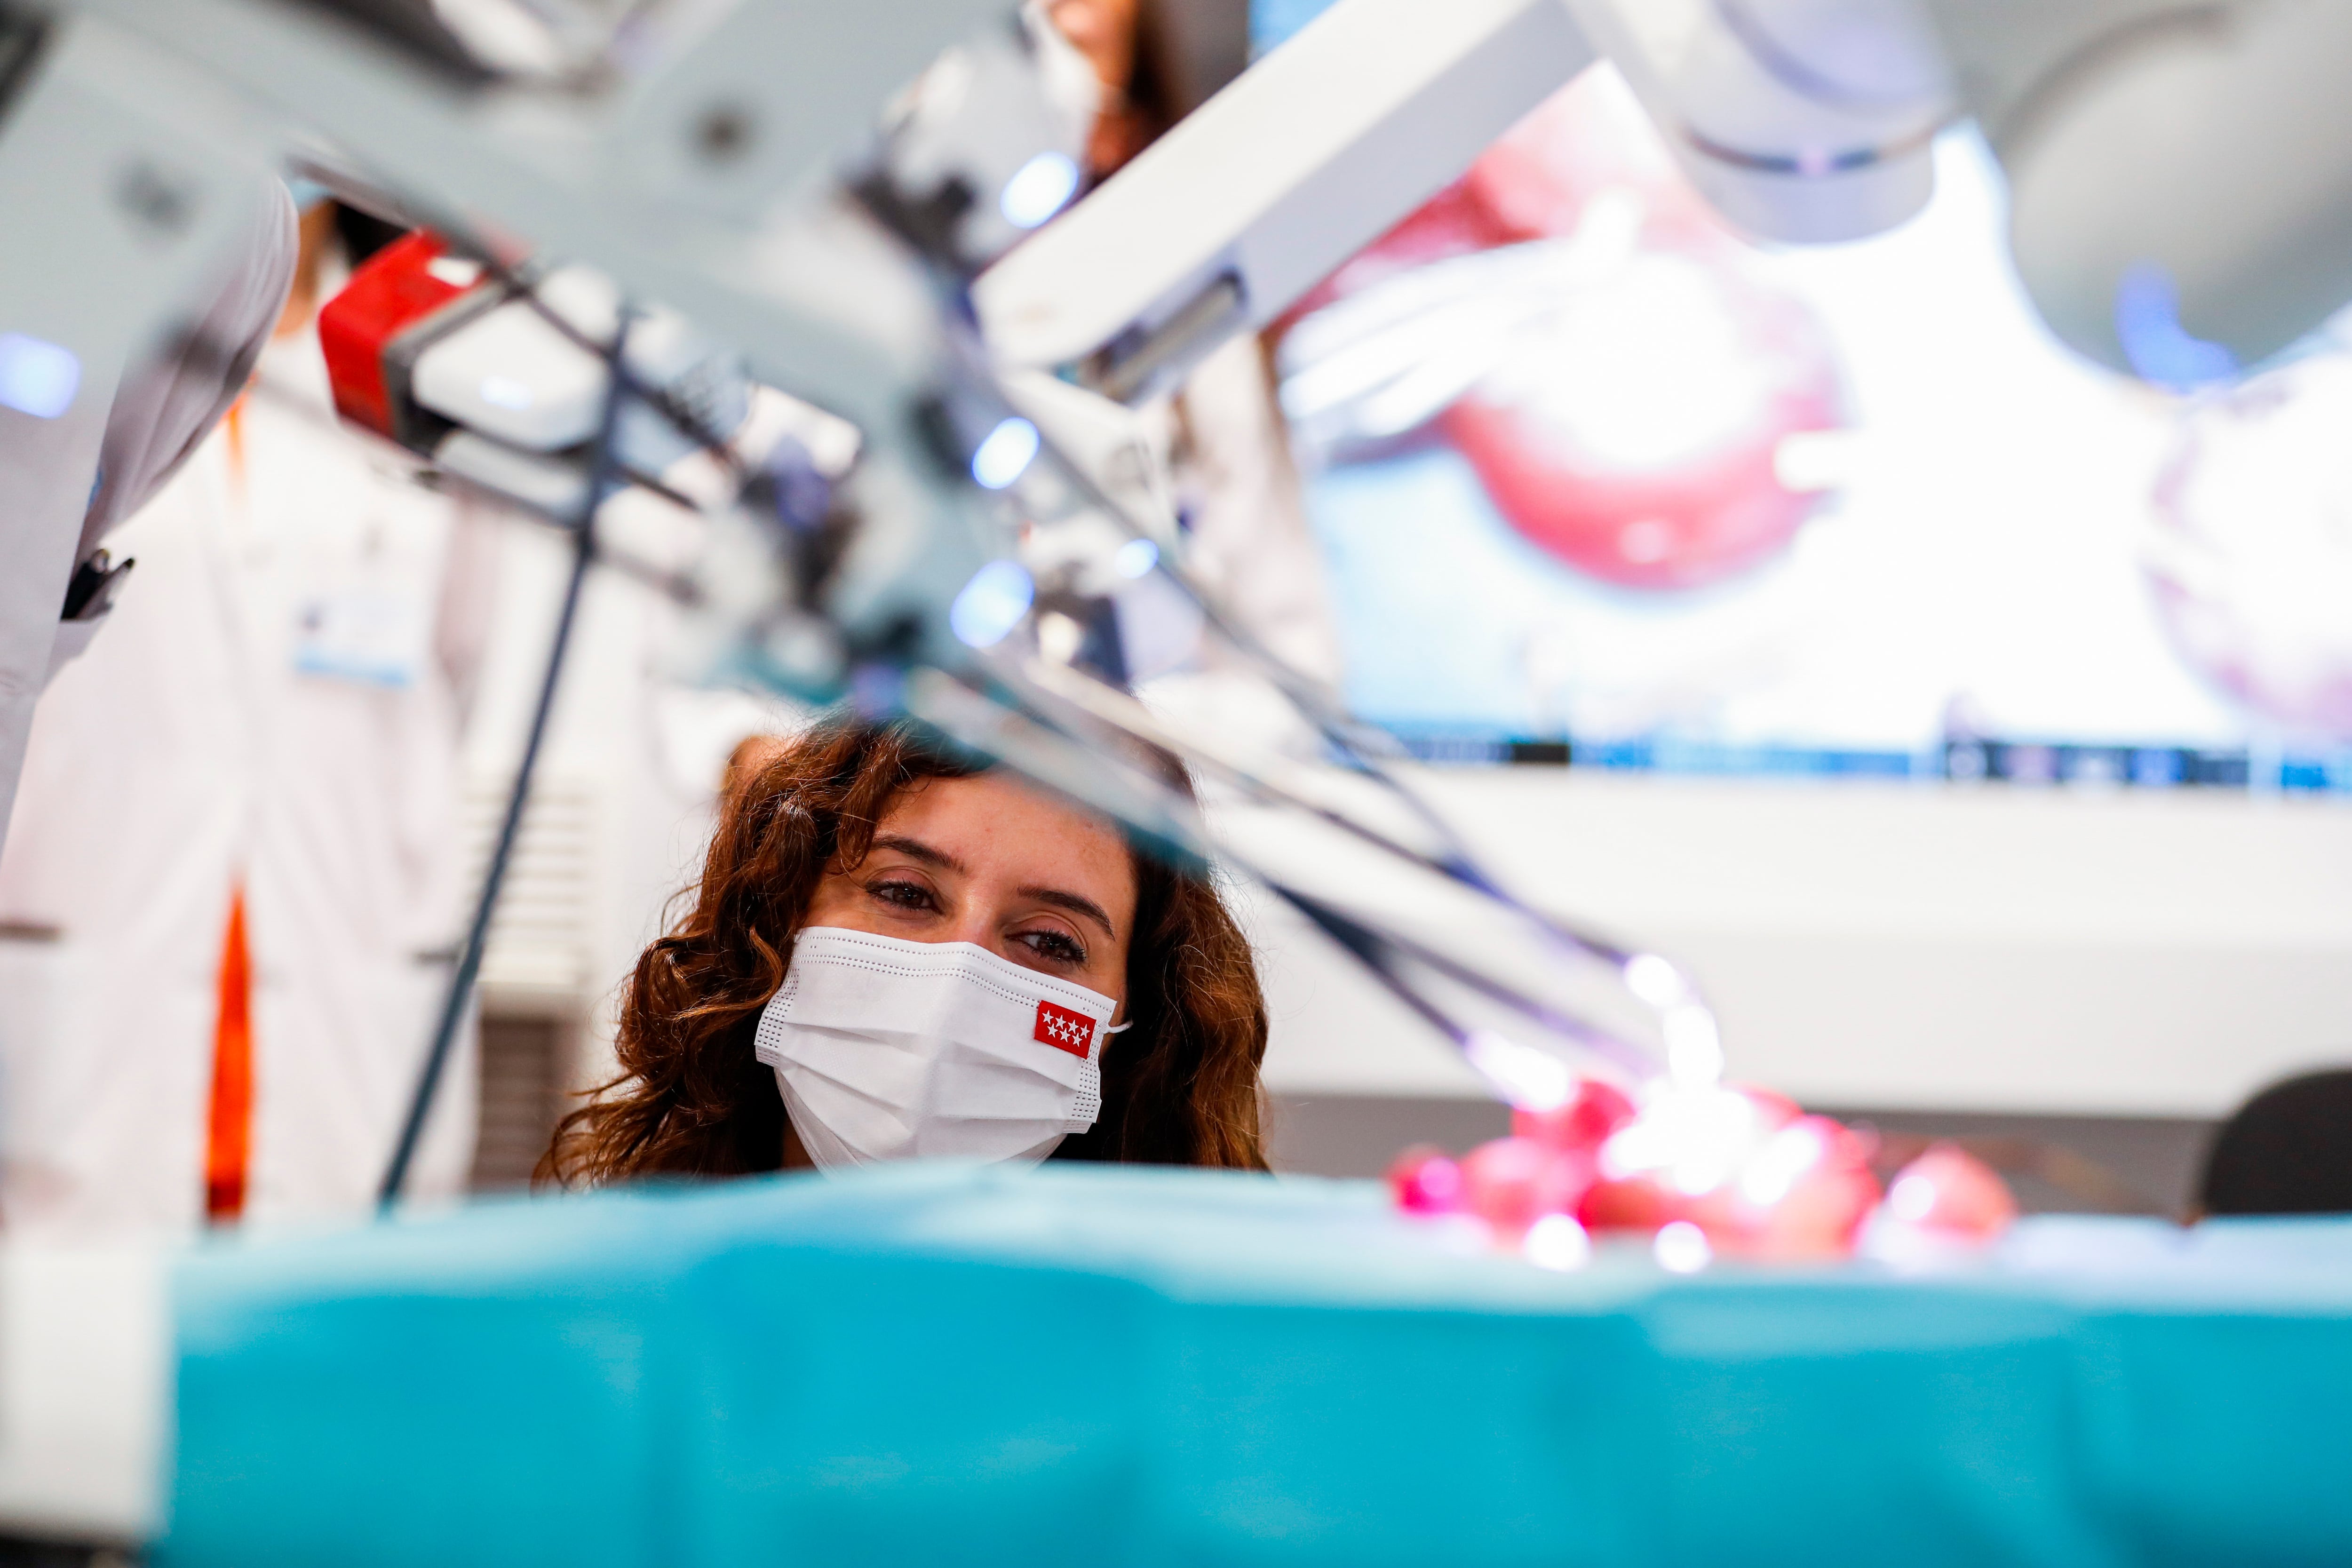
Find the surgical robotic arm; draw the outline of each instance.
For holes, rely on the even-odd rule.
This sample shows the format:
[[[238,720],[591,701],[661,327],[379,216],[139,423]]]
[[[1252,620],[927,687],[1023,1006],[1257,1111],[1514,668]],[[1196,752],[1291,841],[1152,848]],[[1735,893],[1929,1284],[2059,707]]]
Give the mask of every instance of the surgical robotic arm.
[[[1769,243],[1856,239],[1899,225],[1932,193],[1931,139],[1955,119],[1975,118],[2010,177],[2011,247],[2025,285],[2053,332],[2095,362],[2166,384],[2195,384],[2276,354],[2352,298],[2352,110],[2336,86],[2352,49],[2352,16],[2336,5],[2273,0],[1482,0],[1436,9],[1398,0],[1354,0],[1320,17],[977,285],[974,295],[1004,362],[1070,374],[1121,400],[1162,385],[1227,332],[1268,324],[1311,286],[1461,172],[1489,140],[1600,55],[1621,68],[1694,184],[1731,224]]]
[[[387,4],[282,7],[239,0],[93,0],[49,15],[49,26],[153,60],[173,79],[152,98],[227,128],[210,156],[247,173],[288,149],[349,195],[391,207],[433,234],[373,268],[321,318],[347,413],[463,479],[589,537],[602,502],[632,483],[698,510],[707,546],[685,579],[707,675],[902,708],[1116,816],[1174,853],[1202,861],[1216,852],[1192,805],[1119,756],[1138,738],[1192,751],[1209,772],[1486,900],[1501,891],[1409,796],[1402,825],[1368,826],[1354,806],[1318,797],[1312,771],[1202,743],[1044,648],[1037,633],[1065,605],[1099,597],[1119,548],[1142,536],[1181,578],[1165,493],[1111,404],[1082,389],[1003,375],[969,302],[970,279],[1071,197],[1090,110],[1050,29],[987,6],[929,0],[853,25],[833,6],[752,4],[647,9],[624,51],[610,36],[570,58],[493,71],[424,9]],[[1402,973],[1417,965],[1499,996],[1646,1072],[1650,1054],[1479,975],[1475,968],[1310,899],[1304,905],[1465,1045],[1476,1032]],[[783,387],[856,428],[855,463],[827,471],[792,448],[741,441],[757,383]],[[1369,741],[1288,672],[1259,660],[1370,778],[1383,777]],[[667,481],[680,453],[719,467],[731,486],[701,500]],[[1629,952],[1539,922],[1562,950],[1621,970]],[[1712,1064],[1712,1024],[1689,1032]]]

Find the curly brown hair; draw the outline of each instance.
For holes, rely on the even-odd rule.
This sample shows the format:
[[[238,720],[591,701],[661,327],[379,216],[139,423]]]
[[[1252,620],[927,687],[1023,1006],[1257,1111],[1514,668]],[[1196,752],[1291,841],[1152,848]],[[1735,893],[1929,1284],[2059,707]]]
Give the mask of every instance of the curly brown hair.
[[[944,751],[905,722],[877,723],[845,715],[828,718],[729,786],[689,912],[644,952],[622,992],[617,1042],[619,1075],[592,1090],[561,1123],[537,1176],[565,1185],[605,1184],[654,1174],[726,1176],[778,1169],[782,1157],[786,1114],[771,1069],[754,1058],[753,1037],[761,1011],[783,981],[797,931],[823,876],[862,864],[878,823],[897,795],[929,779],[973,776],[984,766]],[[1136,850],[1137,907],[1128,961],[1128,1010],[1134,1026],[1105,1048],[1101,1114],[1091,1131],[1066,1138],[1052,1158],[1266,1170],[1259,1126],[1258,1075],[1268,1027],[1251,948],[1207,875],[1173,867]]]

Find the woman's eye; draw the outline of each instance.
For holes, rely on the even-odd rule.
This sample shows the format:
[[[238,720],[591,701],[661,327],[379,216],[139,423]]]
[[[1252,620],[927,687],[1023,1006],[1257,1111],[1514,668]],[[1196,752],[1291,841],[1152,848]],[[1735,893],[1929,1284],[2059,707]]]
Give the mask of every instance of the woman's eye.
[[[1050,930],[1023,933],[1015,939],[1029,945],[1041,956],[1063,963],[1082,963],[1087,960],[1087,951],[1079,942],[1064,932]]]
[[[869,885],[869,894],[887,903],[907,910],[927,910],[936,906],[929,889],[919,884],[908,882],[886,882]]]

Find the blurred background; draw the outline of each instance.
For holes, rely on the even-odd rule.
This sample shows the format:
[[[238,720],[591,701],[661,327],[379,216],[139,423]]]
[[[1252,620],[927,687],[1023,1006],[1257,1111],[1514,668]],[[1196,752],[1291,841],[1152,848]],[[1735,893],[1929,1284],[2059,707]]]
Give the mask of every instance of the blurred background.
[[[1877,1130],[1891,1152],[1957,1136],[2010,1176],[2026,1207],[2179,1211],[2217,1121],[2265,1082],[2352,1058],[2352,350],[2327,334],[2229,393],[2174,394],[2087,364],[2041,327],[2007,260],[2000,181],[1972,129],[1945,133],[1927,210],[1868,242],[1776,250],[1732,235],[1680,178],[1622,83],[1603,66],[1542,107],[1423,210],[1344,267],[1263,338],[1220,352],[1166,409],[1195,557],[1265,637],[1398,739],[1468,839],[1539,903],[1677,957],[1719,1008],[1731,1074]],[[369,1079],[396,1103],[517,761],[570,559],[560,537],[432,495],[398,615],[356,588],[346,556],[266,527],[269,413],[216,437],[219,535],[173,579],[164,519],[124,542],[149,561],[125,601],[269,589],[300,630],[264,686],[224,675],[220,714],[183,735],[159,717],[93,763],[73,714],[110,712],[140,644],[120,623],[46,701],[0,879],[0,1041],[17,1082],[2,1191],[13,1219],[89,1150],[57,1131],[26,1054],[89,998],[144,984],[139,942],[40,862],[68,820],[106,822],[86,780],[142,781],[179,801],[221,790],[224,819],[307,823],[278,849],[219,850],[239,899],[226,932],[206,914],[174,970],[199,1014],[236,982],[252,1000],[199,1019],[215,1056],[177,1068],[203,1105],[207,1214],[236,1218],[274,1097],[311,1118],[352,1085],[295,1088],[269,1054],[334,1054],[355,1030],[383,1034]],[[434,1132],[440,1191],[522,1186],[571,1095],[606,1075],[613,991],[692,876],[735,748],[805,720],[782,703],[667,681],[674,611],[639,584],[594,576],[482,977],[478,1028]],[[1409,1141],[1468,1148],[1509,1120],[1451,1049],[1274,900],[1244,893],[1275,1011],[1266,1073],[1276,1163],[1296,1172],[1372,1175]],[[402,977],[362,1022],[268,1012],[294,962],[243,891],[270,853],[323,865],[362,835],[322,805],[398,777],[446,809],[384,830],[415,916],[373,959]],[[1320,9],[1310,0],[1069,0],[1053,11],[1115,91],[1091,154],[1098,178]],[[1145,697],[1245,732],[1269,721],[1148,584],[1120,608],[1125,663]],[[317,209],[318,292],[394,233],[330,205]],[[288,735],[273,720],[334,684],[336,712]],[[192,827],[137,863],[163,877],[204,833]],[[291,784],[331,754],[367,780]],[[371,480],[414,500],[413,475]],[[352,435],[346,463],[383,462]]]

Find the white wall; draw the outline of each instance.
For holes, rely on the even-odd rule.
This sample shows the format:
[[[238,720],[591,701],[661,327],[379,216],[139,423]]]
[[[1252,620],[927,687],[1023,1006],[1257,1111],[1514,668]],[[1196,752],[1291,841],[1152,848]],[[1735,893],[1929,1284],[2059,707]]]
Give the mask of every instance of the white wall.
[[[1471,840],[1528,896],[1683,960],[1720,1010],[1732,1073],[1822,1105],[2113,1114],[2218,1115],[2280,1073],[2324,1060],[2352,1060],[2352,805],[2323,799],[1654,778],[1525,769],[1431,773],[1428,786]],[[1438,1037],[1358,980],[1338,950],[1261,900],[1252,904],[1276,1016],[1266,1079],[1280,1092],[1454,1095],[1482,1092]]]

